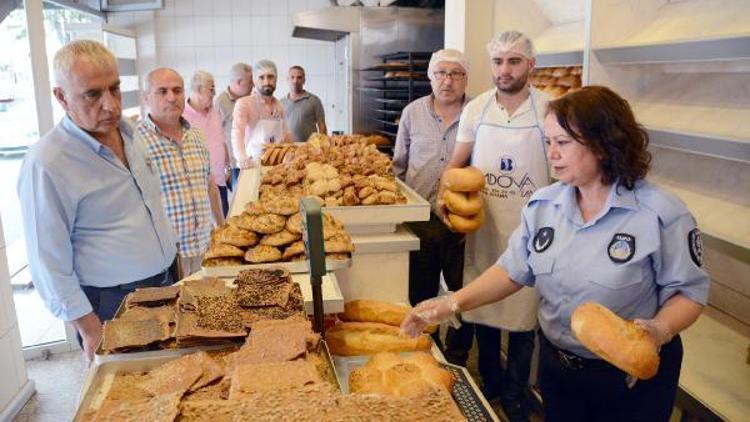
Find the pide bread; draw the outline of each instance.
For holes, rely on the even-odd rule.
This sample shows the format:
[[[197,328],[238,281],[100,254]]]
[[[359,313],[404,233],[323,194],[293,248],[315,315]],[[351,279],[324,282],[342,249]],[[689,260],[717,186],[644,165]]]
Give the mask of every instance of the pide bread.
[[[350,393],[356,393],[390,395],[406,397],[418,396],[427,392],[431,389],[439,389],[450,393],[455,380],[453,374],[447,370],[440,367],[435,359],[426,352],[415,352],[406,357],[390,352],[383,352],[373,355],[365,365],[352,371],[349,376],[348,384]]]
[[[338,315],[341,320],[352,322],[374,322],[386,324],[399,328],[403,320],[408,314],[411,309],[406,306],[386,302],[371,300],[354,300],[345,303],[344,308],[344,312]],[[426,328],[425,332],[431,333],[437,330],[437,326],[431,325]]]
[[[432,343],[429,335],[425,334],[412,338],[401,333],[399,327],[380,323],[358,322],[344,322],[336,325],[326,332],[326,341],[332,354],[343,356],[369,355],[381,352],[403,352],[427,350],[431,347]]]
[[[645,380],[653,377],[657,373],[660,359],[657,350],[657,345],[646,330],[632,322],[623,319],[602,305],[591,302],[580,305],[571,316],[571,328],[576,338],[590,351],[625,372],[640,379]]]
[[[445,190],[443,194],[443,200],[446,206],[451,213],[467,217],[473,216],[479,213],[482,208],[482,200],[478,192],[455,192],[451,190]]]
[[[451,213],[448,214],[448,219],[451,225],[453,231],[461,233],[470,233],[479,229],[484,221],[484,211],[480,210],[479,214],[469,217],[467,217]]]
[[[474,167],[466,167],[462,168],[453,168],[446,171],[443,175],[441,180],[444,187],[449,190],[456,192],[476,192],[483,188],[485,184],[484,174],[478,169]]]

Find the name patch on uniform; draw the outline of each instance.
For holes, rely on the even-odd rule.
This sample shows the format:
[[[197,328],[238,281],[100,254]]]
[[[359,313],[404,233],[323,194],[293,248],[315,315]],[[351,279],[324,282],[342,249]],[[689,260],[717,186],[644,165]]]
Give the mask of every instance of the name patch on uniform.
[[[629,261],[634,256],[635,250],[635,239],[632,235],[624,233],[616,233],[613,237],[608,247],[608,255],[611,260],[616,263],[624,263]]]
[[[691,257],[694,262],[698,267],[702,267],[704,262],[703,255],[703,245],[701,232],[696,228],[689,232],[688,237],[689,250]]]
[[[550,227],[544,227],[539,229],[533,240],[533,247],[536,252],[540,253],[546,250],[552,243],[554,239],[554,229]]]

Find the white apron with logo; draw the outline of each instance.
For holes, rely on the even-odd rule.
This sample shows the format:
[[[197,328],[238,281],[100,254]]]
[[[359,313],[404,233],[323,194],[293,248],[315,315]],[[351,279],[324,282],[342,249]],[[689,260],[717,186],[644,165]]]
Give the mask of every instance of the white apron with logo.
[[[506,248],[508,239],[521,221],[521,210],[535,190],[550,184],[542,131],[536,110],[534,97],[530,92],[531,111],[534,115],[534,124],[526,127],[512,127],[486,122],[485,117],[489,108],[496,105],[495,95],[492,95],[482,111],[471,158],[471,165],[484,172],[486,184],[482,192],[485,210],[485,221],[479,230],[468,235],[464,273],[464,283],[468,284],[496,262]],[[539,298],[536,289],[526,287],[506,299],[462,314],[463,320],[512,331],[529,331],[537,327],[537,313]]]
[[[248,136],[246,136],[245,146],[246,150],[255,161],[259,162],[262,154],[262,145],[269,143],[279,143],[283,141],[283,137],[281,117],[274,113],[268,116],[262,103],[256,97],[255,102],[256,109],[260,111],[260,116],[254,127]]]

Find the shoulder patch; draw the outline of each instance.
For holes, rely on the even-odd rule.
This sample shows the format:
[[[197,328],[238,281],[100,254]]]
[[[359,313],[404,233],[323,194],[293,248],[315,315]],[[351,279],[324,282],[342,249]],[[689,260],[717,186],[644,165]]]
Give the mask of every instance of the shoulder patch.
[[[702,237],[701,233],[699,229],[695,228],[688,233],[688,243],[690,255],[692,260],[698,267],[702,267],[704,262],[703,255],[703,244]]]

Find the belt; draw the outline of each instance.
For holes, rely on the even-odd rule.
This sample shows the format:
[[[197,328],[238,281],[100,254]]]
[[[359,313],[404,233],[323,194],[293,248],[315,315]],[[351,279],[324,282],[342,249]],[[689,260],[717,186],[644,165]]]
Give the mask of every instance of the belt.
[[[559,348],[552,343],[543,334],[539,336],[545,344],[555,356],[563,368],[573,371],[578,371],[589,368],[604,368],[612,365],[600,359],[592,359],[584,358],[566,350]]]

